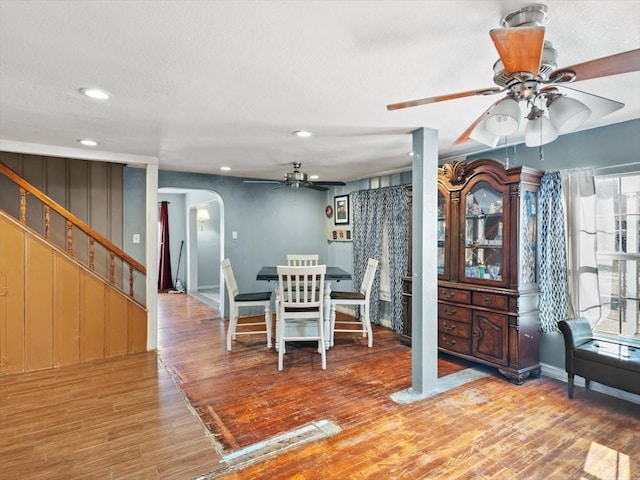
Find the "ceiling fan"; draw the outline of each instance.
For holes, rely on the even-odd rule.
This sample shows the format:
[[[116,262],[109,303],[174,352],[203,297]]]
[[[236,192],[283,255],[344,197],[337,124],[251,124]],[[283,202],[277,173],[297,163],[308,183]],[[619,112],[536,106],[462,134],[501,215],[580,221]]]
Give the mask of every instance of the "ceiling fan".
[[[506,93],[504,97],[494,103],[483,113],[455,140],[454,144],[463,143],[471,139],[492,147],[496,146],[500,138],[524,132],[525,144],[529,146],[539,146],[553,141],[561,134],[576,130],[588,119],[599,118],[624,107],[623,103],[563,86],[567,83],[636,71],[640,70],[640,48],[558,69],[556,64],[557,52],[549,41],[544,40],[545,29],[541,24],[547,17],[547,6],[542,4],[535,4],[520,9],[503,17],[500,28],[493,29],[489,32],[500,58],[494,64],[494,83],[499,86],[419,99],[387,105],[389,111],[472,96]]]
[[[308,188],[320,191],[328,191],[330,186],[344,186],[345,182],[331,181],[320,181],[314,182],[309,180],[307,174],[299,170],[301,166],[301,162],[292,162],[293,171],[289,172],[284,175],[284,180],[244,180],[243,183],[275,184],[280,185],[274,188],[290,187],[295,189],[300,188]]]

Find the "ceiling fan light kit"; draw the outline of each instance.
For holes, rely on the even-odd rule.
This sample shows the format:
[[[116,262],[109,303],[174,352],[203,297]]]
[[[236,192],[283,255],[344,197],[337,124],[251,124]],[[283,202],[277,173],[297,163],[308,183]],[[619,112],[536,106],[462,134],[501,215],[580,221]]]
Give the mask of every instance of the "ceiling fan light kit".
[[[489,116],[484,123],[489,132],[499,136],[506,136],[515,133],[518,129],[520,124],[521,110],[518,101],[510,97],[507,97],[496,104],[492,109]]]
[[[545,116],[543,111],[537,107],[533,106],[527,118],[528,122],[525,129],[525,145],[531,147],[540,146],[554,141],[558,136],[558,132],[551,122],[549,118]]]
[[[500,139],[500,135],[493,134],[487,130],[485,122],[481,122],[470,134],[469,137],[473,140],[483,144],[491,147],[495,147],[498,143]]]
[[[557,69],[557,52],[550,41],[544,40],[545,28],[541,25],[547,17],[547,6],[534,3],[502,17],[501,28],[492,29],[489,33],[499,56],[493,67],[495,84],[500,87],[487,88],[425,98],[387,105],[388,111],[473,96],[507,93],[505,98],[497,101],[482,114],[455,140],[454,144],[463,143],[470,139],[492,147],[496,146],[500,137],[511,136],[511,141],[524,137],[526,146],[539,146],[554,141],[559,135],[577,130],[589,119],[594,120],[624,107],[622,103],[562,86],[567,83],[631,72],[640,70],[640,49],[620,53],[563,68]]]
[[[557,130],[560,135],[575,130],[584,124],[591,114],[591,109],[578,100],[568,97],[564,95],[560,95],[548,101],[548,110],[550,119],[553,125]]]

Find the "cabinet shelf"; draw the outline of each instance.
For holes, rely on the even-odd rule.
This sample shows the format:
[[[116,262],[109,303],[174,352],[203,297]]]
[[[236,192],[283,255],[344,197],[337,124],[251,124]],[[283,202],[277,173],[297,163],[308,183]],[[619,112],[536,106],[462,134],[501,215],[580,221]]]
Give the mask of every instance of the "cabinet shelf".
[[[473,249],[477,249],[481,248],[486,249],[501,249],[503,248],[503,244],[470,244],[465,247],[466,248]]]

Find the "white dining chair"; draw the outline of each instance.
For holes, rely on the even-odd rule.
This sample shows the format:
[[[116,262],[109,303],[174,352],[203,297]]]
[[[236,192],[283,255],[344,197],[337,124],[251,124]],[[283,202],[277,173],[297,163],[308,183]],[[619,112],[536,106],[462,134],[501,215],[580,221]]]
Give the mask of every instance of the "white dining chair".
[[[335,291],[331,291],[330,295],[331,299],[330,326],[330,337],[331,346],[334,346],[334,336],[335,332],[343,332],[362,333],[362,337],[368,337],[368,347],[371,348],[373,343],[372,329],[370,319],[370,295],[378,264],[378,260],[371,258],[368,261],[364,277],[360,288],[358,292]],[[356,306],[360,307],[359,318],[357,317],[353,320],[336,320],[336,309],[337,305],[341,305]],[[335,328],[337,324],[339,328]]]
[[[276,329],[276,340],[279,346],[278,353],[278,370],[282,370],[286,342],[291,341],[316,341],[321,358],[322,369],[326,370],[326,354],[324,342],[324,279],[326,271],[326,265],[318,266],[277,266],[279,297],[279,311]]]
[[[229,324],[227,334],[227,350],[231,352],[232,340],[235,340],[237,335],[253,335],[266,333],[267,341],[267,348],[271,348],[272,344],[271,336],[272,332],[272,318],[270,308],[270,301],[272,292],[260,292],[240,293],[237,284],[229,259],[224,259],[221,263],[228,294],[229,302]],[[264,310],[264,322],[244,322],[240,324],[242,330],[238,330],[239,309],[245,307],[262,307]],[[264,327],[264,329],[255,329],[260,326]]]
[[[314,266],[318,265],[319,261],[319,254],[287,254],[287,262],[288,266]],[[279,314],[279,295],[280,294],[276,293],[275,306],[276,314],[276,318]]]
[[[287,254],[287,262],[289,266],[313,266],[318,265],[319,261],[319,254]]]

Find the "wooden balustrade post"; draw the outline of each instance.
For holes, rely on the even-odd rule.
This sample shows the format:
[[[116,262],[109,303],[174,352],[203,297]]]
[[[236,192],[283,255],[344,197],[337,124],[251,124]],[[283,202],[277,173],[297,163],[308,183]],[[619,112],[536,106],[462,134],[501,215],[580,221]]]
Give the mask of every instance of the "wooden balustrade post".
[[[73,223],[70,221],[68,219],[66,223],[67,227],[67,233],[66,240],[67,254],[71,257],[73,257]]]
[[[115,284],[115,267],[114,256],[115,258],[114,252],[110,251],[109,252],[109,281],[111,284]]]
[[[95,271],[95,248],[94,243],[95,241],[93,237],[89,237],[89,267],[91,271]]]
[[[44,207],[44,232],[45,240],[50,241],[51,241],[50,228],[50,208],[49,206],[45,204]]]
[[[20,223],[24,225],[26,225],[26,191],[25,189],[21,187],[20,190],[20,206],[19,204],[20,212]]]
[[[129,265],[129,296],[133,298],[134,296],[133,283],[134,285],[134,269],[132,265]]]

